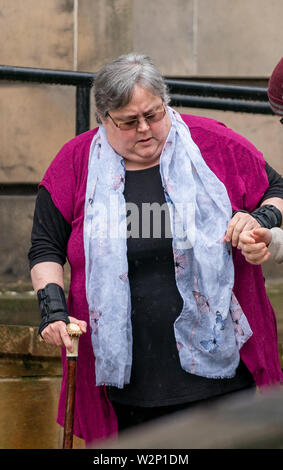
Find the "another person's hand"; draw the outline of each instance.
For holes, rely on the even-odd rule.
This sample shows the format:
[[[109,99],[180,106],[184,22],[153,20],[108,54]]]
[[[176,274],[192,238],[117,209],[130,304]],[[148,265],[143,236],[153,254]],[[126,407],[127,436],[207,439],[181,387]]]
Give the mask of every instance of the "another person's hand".
[[[268,246],[271,241],[272,237],[271,231],[269,229],[261,227],[250,231],[246,231],[240,234],[238,247],[247,261],[252,264],[258,265],[263,263],[269,258],[270,254],[268,250]]]
[[[67,332],[66,325],[64,321],[56,321],[51,323],[46,327],[42,331],[41,335],[45,342],[49,344],[58,346],[62,347],[66,347],[68,351],[72,352],[72,342],[68,333]],[[70,322],[78,324],[81,329],[84,334],[87,328],[87,324],[85,321],[76,319],[76,318],[69,316]]]
[[[226,233],[224,239],[225,242],[231,242],[233,247],[238,247],[239,239],[240,234],[244,231],[251,230],[255,228],[261,227],[257,220],[252,216],[250,214],[241,212],[237,212],[232,218],[228,224]]]

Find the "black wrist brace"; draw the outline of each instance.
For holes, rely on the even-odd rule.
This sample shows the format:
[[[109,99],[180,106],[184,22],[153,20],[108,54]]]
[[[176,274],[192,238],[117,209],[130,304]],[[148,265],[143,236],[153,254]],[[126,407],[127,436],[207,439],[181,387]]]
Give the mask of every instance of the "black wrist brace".
[[[68,315],[68,311],[64,292],[62,288],[58,285],[54,283],[50,283],[45,286],[45,288],[38,291],[37,294],[42,320],[39,327],[39,334],[41,335],[43,329],[51,323],[57,321],[64,321],[67,325],[70,321]]]
[[[259,223],[261,226],[267,228],[280,227],[282,223],[282,217],[281,213],[275,206],[271,205],[264,205],[255,210],[251,214]]]
[[[280,211],[275,206],[271,205],[264,205],[254,210],[250,215],[256,219],[261,226],[267,228],[280,227],[282,223],[282,216]],[[235,210],[237,211],[233,211],[232,217],[233,216],[238,212],[249,213],[248,211],[244,210]]]

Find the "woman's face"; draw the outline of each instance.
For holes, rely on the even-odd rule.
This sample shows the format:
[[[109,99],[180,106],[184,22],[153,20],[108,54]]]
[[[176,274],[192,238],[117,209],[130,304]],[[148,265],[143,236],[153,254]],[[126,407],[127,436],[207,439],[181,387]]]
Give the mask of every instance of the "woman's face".
[[[143,117],[150,114],[164,110],[162,99],[158,96],[153,95],[151,92],[137,85],[134,90],[132,98],[128,105],[122,108],[111,111],[106,119],[101,119],[107,134],[108,142],[116,152],[124,158],[127,170],[137,170],[151,167],[159,163],[159,158],[171,126],[170,118],[167,111],[161,121],[148,123]],[[139,118],[137,128],[126,130],[121,130],[114,125],[113,119],[118,125],[126,121],[128,121]]]

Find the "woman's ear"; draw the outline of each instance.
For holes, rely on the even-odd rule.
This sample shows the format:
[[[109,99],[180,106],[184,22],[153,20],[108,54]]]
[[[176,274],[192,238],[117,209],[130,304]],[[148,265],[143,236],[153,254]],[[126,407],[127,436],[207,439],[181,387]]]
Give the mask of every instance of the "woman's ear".
[[[98,124],[103,124],[103,120],[101,114],[96,111],[95,114],[96,120]]]

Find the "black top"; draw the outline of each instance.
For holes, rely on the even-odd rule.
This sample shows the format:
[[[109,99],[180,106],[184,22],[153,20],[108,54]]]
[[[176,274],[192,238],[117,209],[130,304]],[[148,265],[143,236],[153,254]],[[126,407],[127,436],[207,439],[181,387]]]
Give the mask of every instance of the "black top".
[[[136,406],[145,406],[149,407],[171,405],[203,399],[248,387],[254,383],[252,376],[241,360],[235,377],[231,379],[208,379],[187,373],[181,368],[172,325],[182,310],[182,299],[176,286],[174,261],[172,250],[172,239],[168,237],[166,222],[166,213],[161,216],[161,234],[153,233],[151,220],[151,230],[144,239],[141,234],[147,232],[145,225],[146,219],[142,217],[142,203],[157,203],[167,209],[158,166],[149,169],[126,172],[124,196],[127,203],[134,203],[139,209],[139,235],[129,225],[128,230],[138,238],[128,237],[127,244],[132,306],[133,356],[131,382],[122,389],[108,386],[108,395],[111,400]],[[66,258],[66,247],[71,228],[53,203],[49,194],[45,188],[40,188],[36,203],[32,236],[32,245],[29,252],[30,266],[42,261],[56,261],[63,265]],[[262,200],[272,197],[283,197],[283,179],[267,164],[267,171],[270,187]]]

